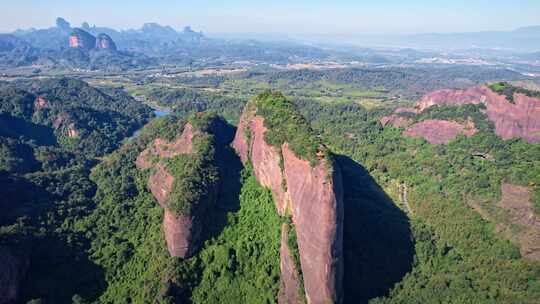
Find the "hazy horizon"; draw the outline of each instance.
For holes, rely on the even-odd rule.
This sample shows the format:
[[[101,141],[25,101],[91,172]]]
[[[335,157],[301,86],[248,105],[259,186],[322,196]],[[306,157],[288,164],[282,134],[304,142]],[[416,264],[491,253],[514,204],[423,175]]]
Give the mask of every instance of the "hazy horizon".
[[[63,17],[75,27],[80,26],[82,22],[119,29],[139,28],[145,23],[154,22],[179,29],[189,25],[195,30],[210,33],[252,33],[275,34],[283,33],[313,35],[410,34],[421,33],[440,33],[502,31],[509,31],[522,27],[540,25],[538,14],[540,10],[540,1],[520,1],[519,5],[506,1],[465,1],[461,0],[448,3],[441,1],[431,1],[427,4],[417,0],[404,3],[400,1],[382,0],[375,3],[364,1],[337,0],[330,4],[322,1],[297,1],[293,3],[281,0],[270,3],[259,4],[243,0],[233,0],[226,3],[211,3],[215,1],[202,0],[197,3],[170,3],[164,0],[154,0],[150,4],[142,1],[118,1],[111,3],[101,0],[94,1],[90,3],[75,3],[65,0],[55,0],[44,3],[30,0],[21,0],[14,3],[4,4],[0,20],[0,32],[10,32],[17,29],[46,28],[53,26],[56,17]],[[31,19],[21,18],[22,15],[32,16]]]

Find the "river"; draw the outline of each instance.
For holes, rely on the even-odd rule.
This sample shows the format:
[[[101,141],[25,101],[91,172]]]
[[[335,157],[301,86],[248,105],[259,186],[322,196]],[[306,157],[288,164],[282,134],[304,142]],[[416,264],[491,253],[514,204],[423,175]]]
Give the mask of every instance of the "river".
[[[167,108],[154,108],[155,119],[156,118],[158,118],[166,116],[171,114],[171,109]],[[142,127],[134,132],[128,139],[130,141],[137,137],[140,133],[141,129],[145,126]]]

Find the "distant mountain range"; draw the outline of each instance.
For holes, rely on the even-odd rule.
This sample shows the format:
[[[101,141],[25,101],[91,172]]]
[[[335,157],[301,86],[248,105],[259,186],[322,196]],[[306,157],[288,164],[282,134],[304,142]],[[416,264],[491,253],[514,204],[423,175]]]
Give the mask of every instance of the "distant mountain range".
[[[0,34],[0,65],[9,67],[30,65],[65,66],[73,68],[116,70],[145,67],[151,65],[157,66],[167,64],[186,66],[198,62],[204,64],[211,62],[217,64],[238,61],[249,61],[269,63],[292,63],[329,58],[329,53],[319,48],[307,46],[291,42],[279,43],[252,41],[231,41],[207,38],[202,32],[197,32],[188,26],[179,31],[169,26],[164,26],[154,23],[146,23],[140,29],[118,30],[106,27],[90,26],[86,21],[79,27],[73,27],[64,18],[57,18],[55,26],[45,29],[18,30],[9,34]]]
[[[511,31],[497,31],[475,32],[453,33],[435,33],[404,35],[370,35],[358,34],[332,36],[326,35],[291,35],[292,40],[317,43],[350,44],[365,47],[388,47],[409,48],[442,51],[449,51],[475,48],[494,49],[500,49],[525,52],[531,52],[540,51],[540,26],[532,26],[530,27],[524,27]]]
[[[205,38],[202,33],[193,31],[189,26],[185,27],[183,31],[179,32],[168,26],[164,26],[154,23],[146,23],[139,29],[133,29],[121,31],[105,27],[91,26],[85,21],[80,28],[71,27],[71,24],[62,18],[57,18],[55,27],[44,29],[17,30],[11,34],[22,39],[36,48],[58,50],[68,47],[68,40],[71,33],[75,30],[82,30],[96,36],[100,34],[105,34],[112,38],[119,46],[123,50],[133,50],[144,51],[148,49],[199,43]]]

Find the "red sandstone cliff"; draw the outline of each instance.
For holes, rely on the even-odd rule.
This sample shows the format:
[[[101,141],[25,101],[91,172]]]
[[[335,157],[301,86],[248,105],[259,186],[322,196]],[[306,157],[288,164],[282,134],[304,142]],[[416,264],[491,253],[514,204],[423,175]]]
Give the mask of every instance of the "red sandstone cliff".
[[[414,137],[422,137],[431,144],[446,144],[455,138],[460,134],[462,134],[469,137],[473,135],[477,132],[473,122],[471,121],[464,125],[454,121],[439,120],[435,119],[431,119],[422,121],[413,125],[403,132],[403,136]]]
[[[299,280],[299,273],[290,249],[288,245],[288,238],[289,228],[287,224],[282,224],[281,236],[280,257],[281,257],[280,266],[281,273],[280,288],[278,298],[278,304],[297,303],[302,303],[303,300],[300,293],[304,291],[300,290],[301,286]]]
[[[116,51],[117,49],[116,45],[110,36],[104,33],[100,34],[96,37],[96,41],[95,48],[99,50],[105,50]]]
[[[442,90],[433,92],[426,95],[418,102],[416,108],[420,112],[434,105],[453,105],[476,104],[483,103],[486,107],[485,112],[488,117],[495,125],[495,132],[504,139],[521,138],[529,142],[540,142],[540,99],[533,98],[519,93],[514,94],[514,103],[509,102],[505,96],[496,93],[486,86],[478,86],[465,90]]]
[[[94,48],[96,44],[96,39],[94,36],[87,32],[83,30],[79,29],[74,29],[74,31],[70,34],[69,41],[69,45],[71,48],[75,48],[89,50]]]
[[[343,267],[342,252],[343,209],[341,176],[339,168],[333,166],[333,162],[320,155],[316,165],[312,166],[309,162],[298,157],[290,149],[286,142],[279,148],[266,144],[264,137],[266,130],[263,117],[256,115],[254,111],[246,110],[241,118],[233,145],[243,162],[252,164],[254,173],[261,184],[271,189],[278,213],[282,215],[291,214],[297,235],[301,266],[307,303],[335,303],[340,301],[342,285]],[[282,239],[281,276],[281,288],[280,297],[280,303],[294,303],[296,298],[291,291],[295,289],[296,283],[288,257]]]
[[[185,258],[192,256],[197,249],[202,228],[200,223],[202,215],[196,212],[186,216],[181,215],[177,216],[169,210],[169,198],[174,182],[174,176],[169,172],[164,164],[158,159],[167,159],[182,154],[187,154],[194,153],[193,148],[193,138],[199,135],[199,131],[195,130],[191,124],[187,123],[181,135],[173,143],[160,138],[155,139],[153,143],[137,157],[136,164],[138,169],[153,169],[148,182],[148,187],[160,205],[164,210],[163,228],[168,250],[171,256]]]
[[[495,126],[495,133],[504,139],[521,138],[529,142],[540,142],[540,99],[529,97],[523,94],[514,93],[513,103],[507,100],[505,96],[496,93],[486,86],[478,86],[465,90],[444,89],[432,92],[426,95],[416,104],[415,108],[397,108],[392,115],[383,117],[380,121],[383,126],[390,125],[397,127],[407,127],[407,119],[397,114],[406,112],[418,114],[435,105],[442,105],[459,106],[469,104],[484,104],[486,108],[484,112],[488,118]],[[420,131],[422,137],[427,137],[428,141],[434,137],[441,138],[438,143],[443,143],[453,138],[461,132],[468,136],[474,134],[466,130],[468,126],[458,126],[449,122],[444,123],[444,127],[440,121],[435,124],[431,123],[412,126],[415,130],[408,131],[405,135],[413,136]],[[451,134],[455,134],[452,138],[448,138]]]

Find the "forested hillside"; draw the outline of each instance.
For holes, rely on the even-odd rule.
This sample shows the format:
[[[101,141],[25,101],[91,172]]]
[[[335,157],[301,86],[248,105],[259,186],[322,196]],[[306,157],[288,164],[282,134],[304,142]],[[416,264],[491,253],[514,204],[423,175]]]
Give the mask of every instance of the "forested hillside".
[[[5,257],[15,256],[10,265],[16,265],[12,272],[18,275],[17,284],[21,284],[21,299],[26,300],[41,298],[54,302],[68,302],[76,293],[85,296],[95,294],[103,284],[102,273],[96,265],[90,261],[87,254],[88,240],[77,228],[76,221],[88,215],[94,205],[92,198],[96,188],[89,178],[90,169],[97,163],[96,156],[102,156],[118,147],[121,140],[146,123],[152,115],[151,109],[136,102],[131,98],[120,93],[108,95],[80,81],[68,79],[60,79],[33,83],[32,85],[6,85],[0,92],[0,197],[0,246]]]
[[[176,90],[151,91],[154,100],[175,110],[172,115],[152,120],[135,137],[125,140],[153,117],[152,110],[118,89],[98,90],[81,81],[69,79],[1,84],[0,128],[0,255],[10,268],[11,280],[20,285],[19,302],[46,303],[276,303],[280,288],[280,226],[291,223],[287,216],[278,216],[275,195],[261,186],[251,164],[243,168],[238,155],[228,145],[232,139],[233,127],[224,125],[223,132],[212,136],[223,142],[215,160],[221,183],[216,202],[204,218],[201,247],[189,258],[170,257],[163,231],[163,210],[150,189],[148,181],[152,170],[139,170],[136,164],[138,156],[156,140],[173,143],[188,122],[197,128],[205,128],[205,119],[214,114],[191,114],[203,110],[213,111],[236,123],[247,100],[200,91]],[[497,134],[482,105],[433,106],[421,112],[392,113],[395,106],[382,106],[368,109],[353,101],[334,103],[323,102],[303,96],[291,98],[290,104],[282,94],[266,93],[269,102],[258,102],[258,113],[268,120],[265,126],[272,129],[265,138],[274,148],[291,141],[294,152],[312,162],[322,157],[317,148],[324,142],[343,178],[343,303],[536,303],[540,295],[540,264],[536,260],[533,230],[513,218],[511,209],[507,209],[504,189],[527,189],[531,206],[540,215],[540,144],[517,139],[504,140]],[[396,114],[414,124],[429,120],[444,120],[463,124],[474,122],[476,133],[469,135],[458,135],[444,144],[429,144],[425,139],[406,136],[406,127],[381,124],[381,118]],[[196,197],[208,182],[193,175],[175,197]],[[502,95],[507,91],[494,87]],[[173,172],[176,177],[186,172]]]

